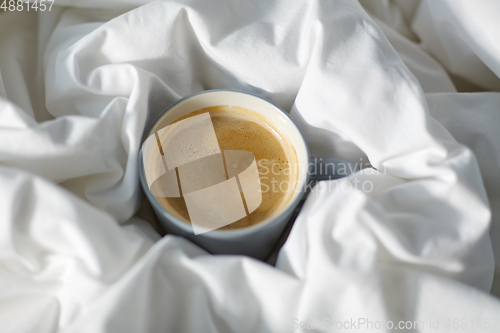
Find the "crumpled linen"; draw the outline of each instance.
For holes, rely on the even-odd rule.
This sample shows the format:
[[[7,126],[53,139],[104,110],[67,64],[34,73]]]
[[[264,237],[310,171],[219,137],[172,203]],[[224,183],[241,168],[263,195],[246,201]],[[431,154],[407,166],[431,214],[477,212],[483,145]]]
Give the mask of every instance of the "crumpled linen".
[[[445,320],[468,319],[464,332],[496,332],[500,326],[471,327],[470,320],[477,324],[499,315],[500,302],[489,294],[495,270],[493,247],[498,260],[498,142],[495,129],[499,102],[497,93],[467,94],[455,92],[459,84],[496,90],[498,55],[482,40],[471,44],[479,29],[487,36],[500,27],[492,15],[499,5],[485,0],[453,7],[452,1],[413,1],[413,6],[383,0],[364,8],[354,0],[277,2],[163,1],[149,3],[85,2],[60,1],[50,13],[0,13],[0,229],[0,326],[4,332],[285,332],[306,330],[309,323],[320,331],[351,331],[364,328],[350,325],[359,318],[381,323],[381,332],[390,331],[387,322],[422,321],[421,332],[433,331],[430,322],[438,318],[440,331],[455,331]],[[161,239],[143,217],[155,223],[139,190],[136,164],[143,133],[162,110],[182,96],[211,88],[233,88],[258,94],[288,110],[303,132],[313,155],[348,158],[377,168],[367,168],[337,183],[321,182],[309,196],[274,266],[243,256],[213,256],[180,237],[168,235]],[[442,49],[456,51],[449,63],[442,57]],[[487,75],[461,70],[470,63]],[[374,185],[371,190],[355,187],[359,182]],[[459,34],[463,40],[449,39],[447,33]],[[450,21],[459,28],[449,31]]]

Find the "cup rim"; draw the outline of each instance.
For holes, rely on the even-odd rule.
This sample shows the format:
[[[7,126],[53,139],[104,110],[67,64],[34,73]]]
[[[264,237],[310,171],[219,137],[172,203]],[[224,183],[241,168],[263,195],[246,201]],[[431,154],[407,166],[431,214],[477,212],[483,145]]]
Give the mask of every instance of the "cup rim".
[[[187,223],[174,216],[158,202],[156,198],[149,190],[146,185],[143,163],[143,148],[144,139],[164,115],[177,105],[186,100],[202,94],[217,92],[228,92],[246,94],[258,98],[271,105],[286,117],[299,133],[305,147],[307,160],[306,163],[309,163],[310,157],[310,153],[309,148],[302,132],[295,122],[288,113],[274,103],[256,94],[234,89],[210,89],[191,94],[181,98],[177,101],[173,103],[158,115],[148,130],[144,132],[143,138],[139,152],[138,159],[138,167],[140,182],[144,192],[151,205],[167,217],[170,222],[174,224],[182,230],[186,232],[193,233],[193,227]],[[277,214],[249,227],[227,230],[221,230],[217,229],[211,230],[196,236],[202,236],[214,238],[232,238],[244,236],[251,234],[263,228],[268,227],[274,222],[278,221],[281,216],[287,215],[293,211],[302,198],[309,183],[310,177],[308,169],[306,167],[306,179],[300,191],[301,195],[299,194],[292,203],[289,203],[285,209]]]

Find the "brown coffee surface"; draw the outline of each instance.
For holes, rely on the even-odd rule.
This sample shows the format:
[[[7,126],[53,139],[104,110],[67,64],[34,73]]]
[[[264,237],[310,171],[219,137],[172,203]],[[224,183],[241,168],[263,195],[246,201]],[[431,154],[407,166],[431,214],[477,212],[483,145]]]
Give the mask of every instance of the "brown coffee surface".
[[[260,177],[262,198],[262,203],[257,209],[245,217],[220,229],[224,230],[242,228],[254,225],[278,213],[286,205],[294,191],[297,177],[296,165],[288,156],[296,157],[295,152],[290,144],[286,144],[284,136],[270,125],[268,121],[262,116],[253,111],[238,107],[231,107],[222,105],[200,109],[176,120],[175,122],[207,112],[210,114],[219,146],[221,151],[228,150],[242,150],[250,152],[255,156]],[[177,198],[156,197],[160,204],[175,216],[189,224],[189,216],[183,197]]]

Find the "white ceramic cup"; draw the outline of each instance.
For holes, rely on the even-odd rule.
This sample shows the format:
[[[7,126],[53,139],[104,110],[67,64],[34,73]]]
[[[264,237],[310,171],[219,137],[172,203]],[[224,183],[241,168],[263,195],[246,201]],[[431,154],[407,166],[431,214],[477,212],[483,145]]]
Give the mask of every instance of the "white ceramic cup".
[[[255,225],[244,228],[227,230],[214,230],[201,234],[195,235],[191,225],[178,219],[162,206],[150,191],[145,177],[143,161],[144,147],[140,150],[139,163],[140,178],[145,194],[151,203],[160,222],[167,232],[185,237],[210,252],[216,254],[242,254],[261,259],[267,258],[294,211],[304,194],[309,178],[308,168],[309,158],[309,153],[307,145],[300,131],[287,113],[275,105],[257,96],[243,92],[227,90],[209,90],[186,97],[173,104],[159,116],[152,128],[154,128],[160,119],[163,123],[170,123],[194,111],[208,107],[222,105],[237,106],[252,110],[262,115],[270,123],[271,127],[277,128],[288,140],[292,144],[297,156],[298,166],[298,172],[295,190],[285,207],[277,214]],[[154,133],[150,131],[149,136]]]

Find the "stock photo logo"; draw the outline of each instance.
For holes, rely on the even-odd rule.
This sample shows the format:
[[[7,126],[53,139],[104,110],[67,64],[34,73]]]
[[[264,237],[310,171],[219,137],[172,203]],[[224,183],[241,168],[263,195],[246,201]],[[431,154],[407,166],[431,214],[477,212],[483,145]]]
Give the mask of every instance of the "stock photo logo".
[[[210,114],[206,112],[174,123],[159,130],[147,138],[143,146],[143,162],[146,180],[151,193],[157,197],[178,198],[183,197],[195,235],[217,229],[242,219],[257,209],[262,202],[261,184],[257,164],[253,153],[242,150],[221,150],[219,146]]]

